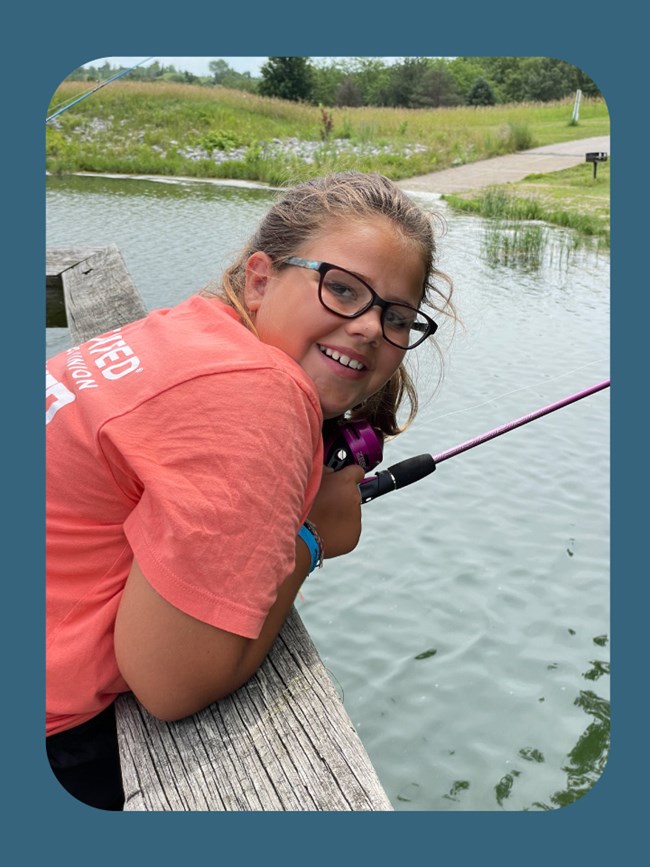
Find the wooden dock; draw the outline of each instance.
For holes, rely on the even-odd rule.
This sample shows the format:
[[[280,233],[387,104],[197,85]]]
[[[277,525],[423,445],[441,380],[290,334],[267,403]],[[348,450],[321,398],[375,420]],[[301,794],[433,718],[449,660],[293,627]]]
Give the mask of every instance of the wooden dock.
[[[119,327],[144,316],[147,311],[135,287],[118,248],[113,245],[105,248],[73,248],[48,250],[46,254],[46,326],[51,327],[69,327],[72,346],[97,335]]]
[[[232,695],[183,720],[171,723],[154,719],[131,694],[122,695],[116,702],[118,736],[127,811],[389,811],[393,809],[361,742],[295,607],[262,666],[249,682]],[[47,324],[69,327],[72,346],[146,315],[146,310],[117,248],[47,250],[46,264]]]

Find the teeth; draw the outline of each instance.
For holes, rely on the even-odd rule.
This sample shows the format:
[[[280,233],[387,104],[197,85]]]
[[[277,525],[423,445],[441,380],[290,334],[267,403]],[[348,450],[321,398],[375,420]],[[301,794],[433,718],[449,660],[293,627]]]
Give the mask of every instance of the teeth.
[[[365,365],[336,351],[319,345],[319,350],[329,357],[343,365],[351,368],[355,370],[363,370]]]

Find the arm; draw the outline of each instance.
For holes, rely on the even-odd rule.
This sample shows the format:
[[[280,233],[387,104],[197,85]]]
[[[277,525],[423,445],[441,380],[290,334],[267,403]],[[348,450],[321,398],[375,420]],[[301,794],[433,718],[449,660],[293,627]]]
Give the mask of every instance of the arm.
[[[282,583],[258,637],[250,639],[214,627],[188,615],[172,605],[153,589],[135,561],[119,606],[115,629],[115,649],[118,665],[125,680],[141,703],[155,716],[166,720],[178,719],[196,712],[237,689],[251,677],[263,661],[282,626],[308,573],[310,556],[302,540],[296,538],[295,567]],[[316,525],[323,541],[326,558],[350,552],[357,544],[361,528],[360,499],[357,486],[364,474],[359,467],[348,467],[337,473],[326,473],[309,516]]]

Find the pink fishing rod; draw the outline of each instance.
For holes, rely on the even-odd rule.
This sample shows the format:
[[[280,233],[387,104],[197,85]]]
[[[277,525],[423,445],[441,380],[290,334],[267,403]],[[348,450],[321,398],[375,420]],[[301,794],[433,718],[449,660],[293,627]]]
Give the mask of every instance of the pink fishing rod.
[[[514,429],[600,391],[610,386],[609,379],[514,420],[458,445],[435,456],[424,454],[402,461],[387,469],[365,479],[359,484],[363,504],[393,490],[398,489],[421,479],[433,472],[438,464],[444,461]]]
[[[496,428],[433,457],[436,464],[448,459],[507,432],[595,393],[609,386],[611,380],[606,380],[589,388],[558,401]]]

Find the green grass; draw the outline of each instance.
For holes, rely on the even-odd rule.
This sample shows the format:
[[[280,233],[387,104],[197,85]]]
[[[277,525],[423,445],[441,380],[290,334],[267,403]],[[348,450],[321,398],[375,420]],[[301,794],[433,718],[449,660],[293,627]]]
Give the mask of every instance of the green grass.
[[[433,109],[333,108],[323,112],[319,107],[283,101],[232,90],[166,83],[123,82],[111,83],[70,108],[47,126],[47,169],[54,174],[81,171],[247,179],[276,184],[299,180],[330,170],[350,168],[381,172],[396,180],[525,148],[609,133],[609,116],[603,100],[583,100],[580,124],[571,126],[572,101],[474,108],[464,107]],[[265,142],[291,139],[322,144],[311,163],[285,155],[273,156],[264,151]],[[211,159],[191,160],[185,150],[212,145],[218,150],[231,144],[246,148],[246,158],[220,164]],[[86,83],[64,82],[54,94],[49,114],[89,90]],[[342,150],[343,146],[358,149],[353,152]]]
[[[501,222],[516,221],[538,221],[575,230],[585,239],[592,239],[600,246],[608,248],[610,243],[610,166],[608,161],[597,165],[597,178],[593,179],[593,165],[588,163],[552,173],[531,175],[518,182],[489,188],[476,193],[448,194],[443,197],[455,209],[478,214]]]

